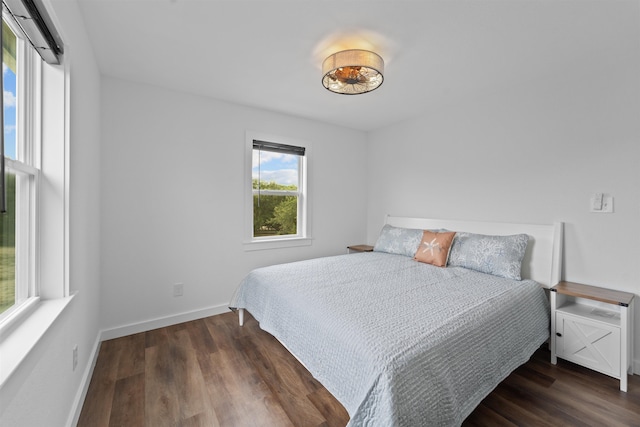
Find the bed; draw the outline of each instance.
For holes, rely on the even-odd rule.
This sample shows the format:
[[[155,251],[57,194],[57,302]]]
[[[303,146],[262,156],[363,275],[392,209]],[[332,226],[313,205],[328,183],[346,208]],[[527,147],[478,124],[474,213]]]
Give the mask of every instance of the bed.
[[[246,275],[230,302],[230,308],[239,311],[241,325],[245,309],[249,311],[264,330],[276,337],[344,406],[350,417],[349,426],[459,426],[479,403],[508,375],[527,360],[549,338],[549,304],[543,288],[553,286],[561,279],[562,224],[537,225],[438,220],[388,216],[373,252],[334,256],[259,268]],[[442,237],[450,231],[456,231],[447,250],[448,260],[445,268],[413,259],[421,248],[433,249],[432,236]],[[492,251],[492,257],[480,259],[476,251]],[[512,254],[509,245],[517,241],[520,248]],[[517,268],[513,269],[514,257],[519,259]]]

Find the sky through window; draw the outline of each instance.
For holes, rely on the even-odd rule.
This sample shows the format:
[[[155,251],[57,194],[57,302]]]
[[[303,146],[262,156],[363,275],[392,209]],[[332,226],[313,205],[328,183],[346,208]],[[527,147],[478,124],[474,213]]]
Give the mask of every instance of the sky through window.
[[[5,148],[5,156],[16,160],[16,75],[7,65],[3,63],[4,93],[4,126]]]
[[[252,178],[257,180],[260,175],[262,182],[274,182],[283,185],[297,185],[299,176],[298,171],[298,162],[299,156],[288,154],[257,150],[253,149]]]

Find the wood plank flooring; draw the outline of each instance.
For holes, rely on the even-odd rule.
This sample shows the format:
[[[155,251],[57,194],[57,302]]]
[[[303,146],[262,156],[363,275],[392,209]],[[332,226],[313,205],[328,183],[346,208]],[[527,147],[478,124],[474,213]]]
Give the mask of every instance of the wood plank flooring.
[[[103,342],[78,424],[82,427],[118,426],[147,427],[178,426],[345,426],[349,418],[341,404],[318,382],[301,365],[276,339],[260,329],[256,321],[248,314],[244,327],[238,327],[237,314],[227,313],[220,315]],[[548,351],[542,347],[528,362],[513,373],[490,394],[465,421],[464,426],[640,426],[640,376],[629,377],[629,393],[620,393],[617,380],[561,360],[556,367],[550,364]]]

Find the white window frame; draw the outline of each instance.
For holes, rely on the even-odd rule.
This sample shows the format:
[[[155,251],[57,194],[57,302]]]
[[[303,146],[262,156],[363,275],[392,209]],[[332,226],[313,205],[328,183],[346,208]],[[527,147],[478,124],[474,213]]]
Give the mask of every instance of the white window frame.
[[[244,219],[244,232],[243,247],[247,251],[295,247],[311,245],[312,241],[310,230],[311,219],[310,210],[309,183],[309,169],[311,154],[311,142],[277,135],[269,135],[261,132],[251,131],[245,131],[245,165],[244,196],[245,200]],[[290,235],[257,237],[253,237],[253,195],[254,195],[252,174],[253,162],[253,140],[274,142],[282,144],[301,147],[305,147],[305,155],[299,157],[299,175],[298,192],[293,192],[298,198],[297,235]],[[262,195],[289,195],[289,191],[260,190]]]
[[[16,160],[5,158],[5,170],[25,177],[21,180],[16,179],[16,253],[16,270],[15,275],[16,283],[15,302],[14,306],[0,314],[0,333],[28,314],[39,303],[40,293],[38,279],[38,253],[37,248],[38,238],[38,190],[40,185],[41,149],[40,133],[41,85],[41,59],[35,50],[30,45],[9,12],[3,10],[3,19],[16,35],[16,59],[18,73],[16,91],[16,133],[18,137],[16,141]]]

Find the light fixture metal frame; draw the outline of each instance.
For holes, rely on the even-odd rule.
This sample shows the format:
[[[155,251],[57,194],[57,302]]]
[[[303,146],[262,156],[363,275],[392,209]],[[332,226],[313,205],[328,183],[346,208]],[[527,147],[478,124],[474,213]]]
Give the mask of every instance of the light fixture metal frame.
[[[380,87],[384,80],[384,62],[381,56],[371,51],[359,49],[349,49],[334,53],[325,59],[322,66],[322,82],[324,87],[333,93],[348,95],[357,95],[370,92]],[[340,72],[349,74],[350,78],[346,78],[339,75]]]

